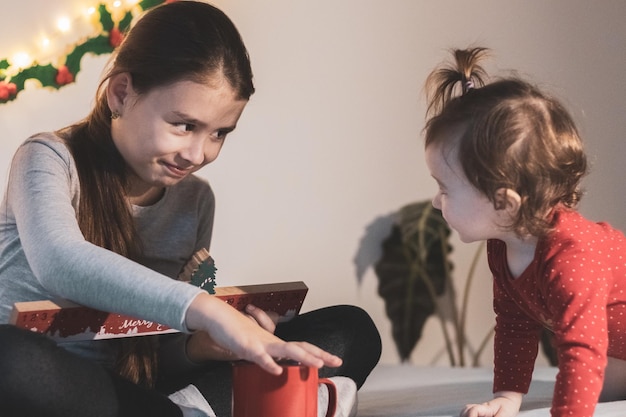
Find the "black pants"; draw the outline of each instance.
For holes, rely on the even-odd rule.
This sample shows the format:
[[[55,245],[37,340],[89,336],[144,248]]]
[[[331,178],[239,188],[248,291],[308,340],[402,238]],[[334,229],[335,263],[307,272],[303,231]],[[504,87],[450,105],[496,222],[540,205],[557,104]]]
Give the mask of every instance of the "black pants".
[[[214,362],[201,369],[187,374],[161,378],[153,390],[145,389],[115,376],[98,364],[68,352],[47,338],[9,325],[0,325],[0,415],[4,417],[102,417],[182,417],[180,409],[168,399],[167,395],[192,383],[200,390],[219,417],[231,417],[231,364],[226,362]],[[338,368],[321,368],[320,377],[349,376],[360,387],[379,360],[381,349],[380,336],[369,316],[362,309],[351,306],[333,306],[303,314],[277,327],[276,335],[285,340],[302,340],[310,342],[343,358],[343,365]]]

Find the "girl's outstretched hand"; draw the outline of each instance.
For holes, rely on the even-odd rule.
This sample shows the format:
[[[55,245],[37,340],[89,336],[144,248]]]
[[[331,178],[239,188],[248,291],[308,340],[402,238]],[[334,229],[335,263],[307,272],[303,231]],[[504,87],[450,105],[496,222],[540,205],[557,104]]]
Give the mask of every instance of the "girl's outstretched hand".
[[[496,393],[494,399],[481,404],[467,404],[460,414],[460,417],[514,417],[518,415],[522,400],[522,394],[520,393],[506,391],[508,392],[500,392]]]
[[[251,304],[246,306],[245,313],[260,326],[269,332],[274,333],[279,319],[279,315],[274,312],[267,312]]]
[[[206,293],[201,293],[195,298],[187,311],[186,322],[188,328],[205,332],[220,347],[231,354],[233,359],[244,359],[256,363],[269,372],[275,374],[281,374],[282,368],[276,363],[275,358],[285,358],[294,360],[309,366],[320,367],[325,366],[336,367],[341,365],[341,359],[307,342],[286,342],[278,338],[269,331],[260,326],[257,322],[242,314],[223,301]]]

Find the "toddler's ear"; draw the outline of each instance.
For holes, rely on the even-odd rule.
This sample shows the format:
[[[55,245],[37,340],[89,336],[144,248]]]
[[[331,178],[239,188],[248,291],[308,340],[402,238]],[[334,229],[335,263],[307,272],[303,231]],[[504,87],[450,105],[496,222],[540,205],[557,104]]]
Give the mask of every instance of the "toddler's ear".
[[[522,199],[520,195],[515,191],[511,189],[505,188],[501,188],[496,191],[495,196],[494,203],[496,210],[505,210],[510,216],[515,216],[520,208]]]

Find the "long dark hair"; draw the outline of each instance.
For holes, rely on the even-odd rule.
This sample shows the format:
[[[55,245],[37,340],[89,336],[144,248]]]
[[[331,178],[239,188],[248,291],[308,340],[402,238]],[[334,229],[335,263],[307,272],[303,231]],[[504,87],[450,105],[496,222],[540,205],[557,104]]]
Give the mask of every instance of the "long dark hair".
[[[180,80],[209,83],[215,75],[227,80],[240,99],[247,100],[254,92],[249,56],[237,29],[228,17],[220,10],[206,3],[191,1],[181,1],[154,7],[137,20],[112,58],[108,71],[98,89],[95,106],[85,120],[59,132],[66,142],[74,158],[80,181],[80,197],[77,218],[82,232],[88,241],[134,260],[141,254],[141,243],[137,235],[132,213],[127,197],[127,165],[114,145],[111,135],[111,113],[105,93],[108,78],[120,73],[130,74],[135,92],[142,94]],[[150,385],[154,382],[153,370],[156,356],[147,338],[128,338],[119,360],[118,373],[135,382]]]
[[[489,52],[486,48],[479,47],[463,50],[453,50],[454,63],[442,66],[431,73],[426,82],[429,118],[425,128],[425,147],[435,144],[459,147],[458,157],[464,173],[470,183],[491,200],[497,208],[496,191],[504,187],[515,191],[523,198],[517,218],[508,226],[519,235],[543,236],[551,230],[551,214],[557,205],[574,208],[582,195],[578,184],[587,171],[587,162],[582,142],[572,117],[560,102],[530,83],[514,76],[497,79],[487,84],[487,75],[481,64]],[[451,141],[459,135],[450,135],[456,128],[462,132],[457,142]]]

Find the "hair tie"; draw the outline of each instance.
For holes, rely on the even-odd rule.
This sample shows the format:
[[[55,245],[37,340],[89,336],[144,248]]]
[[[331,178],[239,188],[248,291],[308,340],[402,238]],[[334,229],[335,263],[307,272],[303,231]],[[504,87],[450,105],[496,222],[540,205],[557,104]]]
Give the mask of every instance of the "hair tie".
[[[467,93],[470,90],[475,88],[474,84],[472,80],[467,80],[463,85],[463,95]]]

